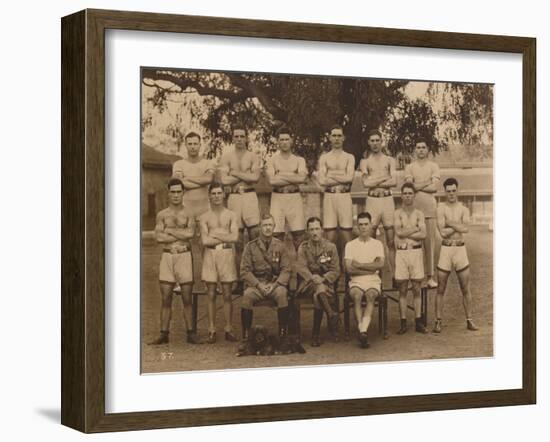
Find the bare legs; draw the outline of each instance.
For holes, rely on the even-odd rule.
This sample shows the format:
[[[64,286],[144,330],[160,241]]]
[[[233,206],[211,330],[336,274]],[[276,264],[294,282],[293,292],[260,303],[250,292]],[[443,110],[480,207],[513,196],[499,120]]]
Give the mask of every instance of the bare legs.
[[[473,324],[472,317],[472,297],[470,289],[470,269],[467,268],[457,272],[458,279],[463,299],[463,306],[467,323],[467,329],[474,331],[478,328]],[[434,327],[434,332],[438,333],[441,332],[441,322],[443,311],[444,297],[450,272],[438,270],[438,285],[435,306],[436,323]]]
[[[224,306],[225,332],[232,333],[232,316],[233,312],[231,283],[221,283]],[[216,329],[215,323],[216,311],[216,298],[217,294],[216,291],[217,283],[207,283],[208,307],[208,328],[209,334],[215,333]]]

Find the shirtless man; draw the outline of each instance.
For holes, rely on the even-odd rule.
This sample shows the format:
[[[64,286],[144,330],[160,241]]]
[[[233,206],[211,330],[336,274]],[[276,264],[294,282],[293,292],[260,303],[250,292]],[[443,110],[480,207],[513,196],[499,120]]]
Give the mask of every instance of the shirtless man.
[[[193,279],[191,249],[188,241],[195,235],[194,221],[182,203],[184,186],[180,179],[173,178],[168,182],[169,206],[157,213],[155,232],[157,242],[164,246],[159,268],[159,281],[161,296],[160,323],[160,336],[149,344],[154,345],[168,344],[169,340],[169,330],[172,310],[173,288],[176,283],[180,283],[183,306],[183,316],[187,332],[187,343],[198,344],[197,338],[191,327],[191,298]]]
[[[275,221],[274,237],[284,241],[285,227],[285,221],[288,223],[296,251],[304,238],[305,228],[305,222],[303,201],[299,186],[304,183],[307,177],[307,171],[305,159],[292,153],[293,140],[289,128],[283,127],[278,130],[277,135],[279,151],[270,158],[267,164],[266,175],[273,188],[270,211]]]
[[[458,201],[457,193],[458,183],[455,178],[447,178],[443,185],[446,195],[446,202],[440,204],[437,208],[437,222],[442,241],[438,265],[438,285],[435,306],[435,314],[436,318],[433,333],[440,333],[442,329],[442,320],[443,300],[449,275],[454,267],[463,297],[463,304],[465,312],[467,329],[473,331],[478,330],[472,319],[472,298],[470,290],[470,274],[469,263],[463,235],[468,232],[468,225],[470,221],[469,210]]]
[[[382,139],[381,134],[377,129],[369,132],[368,139],[368,143],[371,153],[368,158],[361,160],[360,165],[362,176],[363,185],[367,188],[367,196],[365,210],[372,215],[372,232],[375,238],[378,227],[382,222],[385,232],[389,256],[389,262],[392,267],[395,261],[394,236],[394,226],[393,228],[395,206],[392,194],[391,188],[396,186],[396,172],[394,159],[386,155],[382,151]]]
[[[176,161],[173,165],[173,169],[172,173],[173,177],[178,178],[182,181],[185,188],[185,193],[183,198],[183,202],[189,214],[197,218],[209,209],[208,185],[212,182],[214,172],[209,160],[199,155],[201,144],[201,139],[200,135],[194,132],[189,132],[185,137],[185,144],[188,154],[187,159],[183,159]]]
[[[247,130],[241,126],[236,126],[232,129],[234,149],[223,155],[220,162],[221,179],[222,185],[231,187],[231,193],[228,198],[227,205],[228,209],[234,212],[237,218],[239,233],[239,238],[236,249],[237,255],[237,262],[239,262],[244,245],[244,228],[247,228],[249,240],[255,239],[259,234],[259,228],[260,216],[258,199],[253,186],[259,179],[261,171],[260,158],[247,149]]]
[[[440,180],[440,171],[439,167],[435,162],[428,160],[428,147],[425,139],[417,139],[415,147],[416,160],[405,167],[405,172],[404,176],[405,182],[409,182],[413,184],[417,192],[415,198],[415,207],[424,213],[426,224],[426,238],[424,242],[424,258],[428,287],[435,288],[438,284],[434,281],[435,269],[435,244],[436,222],[437,203],[435,197]]]
[[[320,185],[325,187],[323,203],[323,222],[326,239],[338,245],[338,227],[340,231],[341,242],[338,248],[341,257],[344,245],[352,239],[353,215],[352,202],[350,190],[354,176],[355,162],[354,156],[344,151],[343,146],[345,138],[342,126],[335,125],[331,129],[329,135],[331,151],[322,155],[319,160],[319,167],[317,178]]]
[[[237,279],[236,260],[234,246],[238,239],[238,222],[235,213],[224,207],[224,195],[223,186],[219,183],[212,183],[208,189],[211,209],[200,216],[201,238],[204,249],[202,273],[202,279],[207,285],[209,328],[208,343],[212,344],[216,342],[216,329],[215,325],[216,305],[216,287],[219,282],[222,289],[224,304],[225,328],[225,340],[232,342],[237,341],[232,329],[232,314],[233,310],[232,299],[232,285]]]
[[[404,334],[407,330],[407,323],[406,314],[408,305],[407,300],[408,285],[410,280],[412,286],[415,317],[415,330],[420,333],[429,333],[422,322],[421,313],[421,284],[424,278],[424,268],[422,246],[422,241],[426,236],[426,226],[423,212],[414,208],[414,203],[416,190],[413,184],[405,182],[401,187],[402,207],[396,210],[394,216],[394,222],[396,237],[396,249],[395,278],[399,291],[400,328],[396,334]]]

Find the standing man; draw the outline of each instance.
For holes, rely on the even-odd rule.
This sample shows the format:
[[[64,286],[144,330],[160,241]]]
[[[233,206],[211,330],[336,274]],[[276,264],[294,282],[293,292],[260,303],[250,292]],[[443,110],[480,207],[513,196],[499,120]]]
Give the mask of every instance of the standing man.
[[[336,125],[331,128],[329,135],[331,149],[328,153],[321,155],[319,160],[318,181],[320,185],[325,187],[323,203],[323,222],[327,240],[338,244],[338,228],[340,232],[341,240],[339,250],[352,239],[353,215],[351,192],[351,185],[354,177],[355,161],[354,156],[344,151],[343,146],[345,138],[342,126]]]
[[[220,164],[221,176],[221,181],[224,186],[230,186],[231,190],[227,203],[228,209],[236,214],[239,231],[239,240],[237,244],[237,262],[239,262],[243,247],[244,239],[244,228],[247,228],[249,240],[255,239],[259,233],[260,216],[258,199],[253,186],[260,178],[261,166],[259,157],[247,149],[247,130],[242,126],[235,126],[232,130],[234,149],[222,156]]]
[[[419,210],[414,208],[415,188],[412,183],[407,182],[401,186],[402,207],[395,211],[394,220],[395,232],[397,237],[396,242],[395,278],[399,293],[400,328],[396,334],[404,334],[407,330],[407,321],[406,317],[407,305],[407,294],[409,281],[411,282],[413,294],[413,302],[415,314],[415,331],[422,333],[429,333],[422,322],[421,313],[421,284],[424,278],[424,269],[422,247],[422,241],[426,236],[426,226],[423,213]]]
[[[440,171],[439,167],[435,162],[428,160],[428,147],[425,139],[417,139],[415,147],[416,160],[405,167],[405,172],[404,176],[405,182],[409,182],[413,184],[417,192],[415,198],[415,207],[423,212],[426,223],[426,238],[424,242],[424,259],[427,279],[427,284],[429,288],[435,288],[438,284],[434,281],[435,267],[435,242],[437,207],[437,203],[435,197],[440,180]]]
[[[446,195],[446,202],[439,204],[437,211],[437,218],[438,228],[442,238],[442,243],[438,265],[438,285],[435,306],[436,319],[433,332],[439,334],[442,330],[442,319],[443,301],[449,275],[454,267],[458,279],[463,298],[463,304],[466,317],[466,325],[468,330],[474,331],[478,330],[472,319],[472,298],[470,290],[470,275],[469,262],[463,235],[467,233],[470,220],[469,210],[458,201],[458,181],[454,178],[447,178],[443,184]]]
[[[187,151],[187,158],[176,161],[173,165],[172,176],[181,180],[186,190],[183,198],[183,202],[189,214],[197,218],[204,213],[209,210],[209,205],[208,186],[212,181],[214,173],[213,169],[209,160],[199,155],[201,144],[201,139],[200,135],[194,132],[189,132],[184,138]]]
[[[273,188],[270,211],[275,220],[274,236],[284,241],[285,227],[285,222],[288,223],[296,251],[304,238],[305,229],[303,200],[300,191],[299,185],[304,183],[307,177],[307,171],[305,159],[292,153],[293,138],[288,127],[282,127],[277,131],[278,151],[267,162],[266,175]]]
[[[367,190],[367,196],[365,210],[372,215],[372,235],[376,238],[376,232],[381,222],[385,231],[386,243],[389,255],[390,267],[394,266],[394,228],[393,224],[395,207],[393,198],[391,188],[396,186],[396,172],[394,159],[386,155],[382,151],[382,140],[381,133],[377,130],[369,131],[368,138],[368,143],[371,153],[366,159],[361,160],[360,165],[363,184]]]
[[[234,246],[238,239],[238,222],[235,214],[224,207],[224,195],[223,186],[219,183],[214,183],[209,186],[210,205],[211,209],[200,216],[201,238],[204,249],[202,273],[202,280],[206,283],[208,298],[209,337],[207,342],[212,344],[216,342],[216,329],[215,325],[216,305],[216,287],[219,282],[222,289],[224,304],[225,328],[225,340],[232,342],[237,341],[232,329],[232,284],[237,280],[236,259]]]
[[[369,348],[367,332],[371,319],[375,300],[381,293],[381,280],[379,274],[384,265],[384,248],[382,242],[372,237],[372,228],[371,215],[367,212],[361,212],[357,218],[359,237],[346,244],[344,257],[346,270],[351,277],[349,284],[349,294],[354,303],[354,309],[359,331],[359,341],[362,348]],[[366,302],[366,307],[361,306],[364,298]]]
[[[316,347],[320,346],[320,329],[324,310],[326,314],[330,333],[336,339],[338,335],[338,323],[339,317],[338,312],[333,310],[331,302],[334,297],[334,284],[338,280],[340,273],[339,255],[336,246],[328,240],[322,238],[323,233],[321,220],[316,217],[311,217],[307,221],[308,240],[302,242],[298,249],[296,270],[301,279],[297,294],[312,297],[314,306],[312,340],[311,346]]]
[[[198,344],[197,338],[191,327],[191,296],[193,280],[191,251],[189,243],[189,239],[193,237],[195,232],[192,218],[182,204],[184,187],[182,181],[173,177],[168,183],[169,206],[157,213],[155,232],[157,242],[164,246],[159,268],[159,283],[161,295],[160,324],[160,336],[150,345],[161,345],[169,342],[169,332],[172,310],[173,288],[176,283],[180,284],[183,307],[184,324],[187,330],[187,343]]]
[[[277,305],[279,335],[282,339],[287,336],[289,319],[288,294],[287,288],[291,271],[291,265],[287,250],[283,242],[272,236],[275,224],[273,217],[269,214],[264,214],[261,220],[259,237],[251,241],[246,245],[242,256],[241,267],[241,277],[245,284],[245,288],[242,301],[241,316],[243,334],[242,339],[247,340],[252,323],[253,315],[253,307],[256,302],[265,299],[273,299]]]

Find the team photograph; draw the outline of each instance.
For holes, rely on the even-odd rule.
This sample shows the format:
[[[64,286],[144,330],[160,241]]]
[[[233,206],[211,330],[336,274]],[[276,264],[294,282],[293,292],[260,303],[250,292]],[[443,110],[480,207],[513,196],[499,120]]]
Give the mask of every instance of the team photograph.
[[[241,72],[203,71],[156,67],[141,67],[141,310],[141,373],[151,373],[361,363],[493,357],[493,84]]]

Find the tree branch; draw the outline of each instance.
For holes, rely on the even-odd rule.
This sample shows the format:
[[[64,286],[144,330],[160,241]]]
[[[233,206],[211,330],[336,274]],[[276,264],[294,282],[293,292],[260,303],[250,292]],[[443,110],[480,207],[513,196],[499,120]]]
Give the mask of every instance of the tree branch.
[[[177,77],[168,72],[153,70],[145,70],[143,77],[152,80],[161,80],[170,82],[179,87],[183,93],[188,88],[192,88],[196,90],[199,95],[212,95],[221,98],[229,99],[234,102],[243,101],[247,98],[251,98],[253,96],[244,89],[239,92],[235,92],[230,90],[204,86],[199,81],[183,77]],[[155,84],[154,87],[163,88],[156,84]]]

